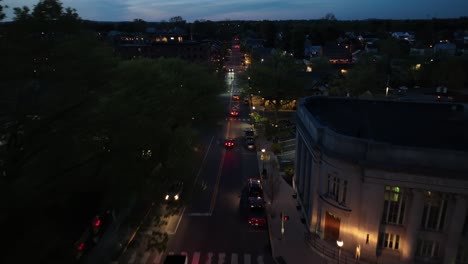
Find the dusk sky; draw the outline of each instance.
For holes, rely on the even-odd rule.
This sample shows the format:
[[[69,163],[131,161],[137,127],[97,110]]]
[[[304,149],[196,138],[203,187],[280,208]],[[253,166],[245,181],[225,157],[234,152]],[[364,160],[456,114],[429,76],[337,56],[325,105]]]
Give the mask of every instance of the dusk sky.
[[[359,20],[371,18],[386,19],[421,19],[442,18],[457,18],[463,16],[468,16],[468,0],[62,0],[63,6],[75,8],[82,19],[100,21],[131,21],[137,18],[150,22],[158,22],[176,16],[180,16],[189,22],[202,19],[215,21],[226,20],[276,20],[299,19],[318,19],[323,17],[328,13],[333,13],[338,20]],[[12,8],[26,5],[32,8],[39,0],[5,0],[1,2],[11,7],[6,12],[8,21],[12,19]]]

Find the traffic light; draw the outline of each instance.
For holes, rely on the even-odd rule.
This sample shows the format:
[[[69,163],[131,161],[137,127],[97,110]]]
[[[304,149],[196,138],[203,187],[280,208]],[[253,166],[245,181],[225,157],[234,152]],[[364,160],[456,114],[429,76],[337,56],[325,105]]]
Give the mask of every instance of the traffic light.
[[[283,221],[285,222],[289,220],[289,216],[288,215],[284,215],[286,216],[283,216]]]

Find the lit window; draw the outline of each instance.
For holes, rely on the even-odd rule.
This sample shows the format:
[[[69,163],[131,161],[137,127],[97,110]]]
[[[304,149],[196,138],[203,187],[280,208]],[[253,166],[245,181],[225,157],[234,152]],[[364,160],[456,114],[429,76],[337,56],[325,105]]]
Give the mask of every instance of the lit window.
[[[380,248],[386,248],[390,249],[397,250],[399,249],[400,241],[400,237],[398,234],[384,233],[380,233],[379,235],[379,239],[378,244]]]
[[[403,223],[403,219],[405,210],[405,198],[399,187],[385,186],[384,203],[384,207],[382,219],[382,223],[393,224],[397,224],[401,225]]]

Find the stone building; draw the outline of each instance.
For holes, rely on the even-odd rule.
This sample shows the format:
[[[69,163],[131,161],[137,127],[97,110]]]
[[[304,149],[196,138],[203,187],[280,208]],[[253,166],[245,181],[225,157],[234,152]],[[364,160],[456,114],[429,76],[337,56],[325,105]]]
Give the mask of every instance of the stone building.
[[[297,136],[294,187],[309,229],[336,248],[336,240],[344,241],[343,250],[354,253],[358,248],[361,260],[382,263],[468,263],[468,107],[462,104],[401,102],[384,100],[362,100],[350,98],[308,97],[300,101],[297,111]]]

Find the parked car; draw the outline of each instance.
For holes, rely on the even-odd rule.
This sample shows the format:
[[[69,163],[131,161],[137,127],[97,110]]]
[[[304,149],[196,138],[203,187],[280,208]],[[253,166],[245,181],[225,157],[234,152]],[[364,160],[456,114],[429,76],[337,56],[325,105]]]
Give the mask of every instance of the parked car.
[[[260,179],[254,178],[250,178],[249,180],[248,178],[247,189],[247,193],[249,198],[263,198],[263,190]]]
[[[251,226],[256,227],[264,227],[266,224],[266,216],[263,199],[259,198],[251,198],[250,197],[249,202],[250,205],[248,210],[247,221]]]
[[[246,147],[249,150],[255,150],[256,148],[255,139],[253,138],[247,138],[245,139]]]

